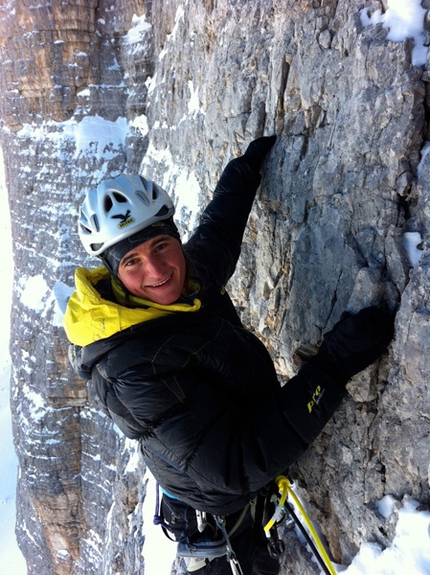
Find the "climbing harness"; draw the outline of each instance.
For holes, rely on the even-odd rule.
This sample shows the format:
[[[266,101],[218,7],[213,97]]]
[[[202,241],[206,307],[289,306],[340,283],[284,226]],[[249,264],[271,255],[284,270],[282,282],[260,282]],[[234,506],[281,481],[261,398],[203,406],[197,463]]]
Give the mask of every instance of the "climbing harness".
[[[175,539],[167,532],[172,530],[172,524],[167,523],[160,510],[159,487],[157,484],[156,511],[153,524],[160,525],[168,538],[178,543],[177,552],[178,556],[185,558],[193,563],[193,569],[188,568],[189,572],[198,570],[214,559],[225,556],[230,566],[233,575],[244,575],[240,564],[232,547],[230,540],[241,524],[246,514],[251,507],[251,503],[244,508],[232,528],[227,531],[224,517],[200,511],[195,511],[194,533],[193,537],[182,537]],[[338,575],[313,525],[300,500],[292,488],[293,483],[286,477],[281,474],[274,482],[273,490],[266,495],[261,524],[266,535],[268,549],[273,558],[278,558],[285,551],[285,544],[278,536],[278,527],[286,522],[297,527],[305,539],[317,561],[325,575]],[[298,508],[301,518],[296,512]],[[289,502],[289,496],[294,504]]]
[[[273,537],[274,530],[289,516],[300,531],[309,545],[314,555],[325,575],[336,575],[336,571],[313,525],[300,500],[292,488],[292,483],[286,476],[279,476],[275,480],[279,490],[279,496],[274,513],[271,518],[263,528],[269,540]],[[293,505],[289,504],[288,497],[290,496],[301,515],[310,533],[310,535],[306,529],[296,512]]]

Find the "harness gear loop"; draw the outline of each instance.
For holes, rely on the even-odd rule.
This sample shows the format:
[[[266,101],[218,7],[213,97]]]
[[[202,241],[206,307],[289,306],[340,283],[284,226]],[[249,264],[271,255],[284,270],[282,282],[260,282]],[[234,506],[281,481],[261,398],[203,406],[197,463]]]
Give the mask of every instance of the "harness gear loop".
[[[153,518],[153,523],[155,526],[160,525],[165,535],[169,540],[174,541],[176,540],[169,534],[169,526],[165,522],[160,512],[160,487],[157,481],[156,483],[155,510]]]
[[[293,483],[286,477],[282,475],[276,478],[276,483],[279,489],[280,497],[277,506],[273,515],[264,528],[265,533],[269,538],[270,530],[282,520],[286,512],[290,514],[310,545],[316,557],[319,561],[324,571],[328,575],[336,575],[337,573],[330,559],[324,546],[300,500],[291,487]],[[287,502],[288,496],[290,496],[303,518],[308,529],[312,537],[311,539],[296,514],[292,505]]]

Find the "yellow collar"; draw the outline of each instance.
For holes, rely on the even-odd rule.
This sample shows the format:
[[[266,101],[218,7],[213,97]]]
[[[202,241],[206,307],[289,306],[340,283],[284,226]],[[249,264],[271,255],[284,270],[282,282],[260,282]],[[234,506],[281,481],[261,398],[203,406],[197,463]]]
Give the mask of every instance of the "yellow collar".
[[[76,289],[69,301],[63,321],[67,336],[70,342],[76,345],[85,346],[99,340],[107,338],[132,326],[173,313],[198,311],[201,306],[200,300],[195,298],[192,304],[184,303],[176,303],[169,305],[163,305],[131,296],[126,295],[119,282],[112,282],[115,295],[120,303],[110,301],[102,298],[96,288],[98,282],[111,277],[106,268],[101,267],[94,270],[88,270],[84,268],[77,268],[75,276]],[[132,308],[124,306],[125,300],[139,307]]]

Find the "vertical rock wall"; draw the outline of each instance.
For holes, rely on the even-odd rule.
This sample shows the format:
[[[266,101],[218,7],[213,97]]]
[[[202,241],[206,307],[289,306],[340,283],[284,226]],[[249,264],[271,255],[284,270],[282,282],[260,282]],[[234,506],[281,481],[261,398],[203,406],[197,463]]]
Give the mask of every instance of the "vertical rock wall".
[[[1,91],[2,147],[5,161],[14,239],[15,275],[11,343],[13,363],[12,401],[15,441],[20,463],[17,536],[28,563],[28,574],[102,573],[116,567],[118,572],[143,573],[141,550],[143,543],[141,506],[144,496],[143,470],[134,445],[129,445],[113,430],[110,422],[88,406],[86,386],[70,369],[67,357],[67,344],[53,292],[63,301],[68,286],[72,286],[75,267],[84,263],[82,249],[76,236],[76,207],[86,188],[96,185],[100,179],[121,173],[143,145],[126,144],[128,135],[134,136],[126,118],[129,92],[121,54],[134,13],[142,10],[141,2],[77,2],[66,4],[58,1],[34,3],[18,1],[5,4],[1,10]],[[127,532],[129,544],[125,550],[120,536],[111,536],[123,530]],[[131,68],[126,75],[134,82]],[[139,31],[131,40],[140,39]]]
[[[245,323],[257,332],[271,351],[281,378],[286,379],[297,370],[296,348],[315,344],[345,310],[383,302],[398,309],[395,340],[388,356],[349,384],[350,395],[321,436],[291,472],[303,488],[327,538],[335,560],[347,565],[363,540],[389,544],[396,520],[384,521],[375,504],[383,495],[410,496],[428,505],[429,421],[429,265],[429,158],[420,156],[427,138],[427,66],[412,66],[413,41],[391,42],[382,26],[363,27],[360,1],[242,0],[97,2],[82,0],[65,6],[58,1],[31,2],[11,0],[0,8],[1,131],[12,217],[16,271],[12,324],[14,434],[20,462],[18,537],[32,574],[142,573],[144,470],[132,442],[126,442],[94,407],[84,385],[68,368],[66,343],[51,292],[66,292],[77,264],[95,265],[86,259],[75,234],[76,212],[84,191],[105,177],[129,169],[155,179],[174,195],[185,235],[208,198],[224,165],[256,136],[278,134],[248,226],[241,262],[230,287]],[[283,572],[312,573],[313,566],[294,543]],[[408,260],[404,239],[419,241],[419,263]],[[377,0],[368,4],[369,14],[385,7]]]

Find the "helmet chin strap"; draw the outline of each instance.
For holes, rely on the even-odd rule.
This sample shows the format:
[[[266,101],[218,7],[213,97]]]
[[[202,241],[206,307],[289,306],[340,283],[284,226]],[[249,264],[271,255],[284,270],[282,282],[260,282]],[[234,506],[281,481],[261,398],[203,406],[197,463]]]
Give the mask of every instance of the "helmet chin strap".
[[[107,260],[107,259],[103,258],[103,254],[102,254],[98,256],[97,256],[102,262],[104,266],[105,266],[113,278],[115,278],[115,281],[119,283],[126,294],[132,295],[131,293],[120,279],[114,272],[111,266]]]
[[[116,277],[112,267],[111,266],[107,260],[103,256],[103,254],[97,256],[102,262],[105,267],[106,267],[110,274]]]

